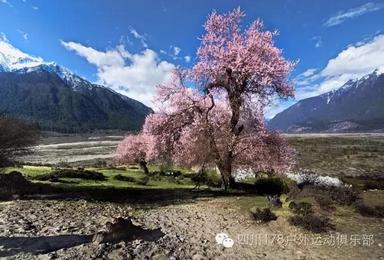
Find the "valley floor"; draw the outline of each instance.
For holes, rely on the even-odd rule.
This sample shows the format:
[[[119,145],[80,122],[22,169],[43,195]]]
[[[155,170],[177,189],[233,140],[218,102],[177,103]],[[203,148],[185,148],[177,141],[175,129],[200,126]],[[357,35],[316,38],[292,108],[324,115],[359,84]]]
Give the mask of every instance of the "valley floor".
[[[289,224],[288,219],[293,213],[288,207],[285,194],[281,198],[284,207],[272,209],[279,218],[266,224],[257,224],[249,209],[268,207],[266,196],[223,194],[214,189],[200,195],[187,196],[194,185],[188,171],[183,173],[182,179],[164,176],[141,183],[142,176],[141,169],[128,167],[123,169],[97,165],[106,158],[110,160],[116,145],[123,136],[110,135],[106,136],[56,136],[43,139],[36,153],[24,159],[29,162],[40,163],[59,163],[76,166],[91,165],[88,169],[100,171],[107,177],[102,181],[63,178],[58,180],[42,181],[36,178],[54,170],[50,167],[28,166],[7,169],[19,171],[27,178],[39,184],[48,185],[70,191],[61,195],[61,199],[49,197],[16,197],[12,200],[0,201],[0,258],[19,259],[213,259],[384,259],[384,218],[362,217],[353,205],[336,205],[329,211],[320,208],[313,195],[299,198],[314,204],[315,212],[329,217],[335,226],[334,230],[327,233],[316,234]],[[360,196],[368,205],[384,207],[384,193],[382,189],[382,178],[384,166],[384,135],[288,135],[289,140],[297,152],[297,167],[314,170],[323,175],[337,176],[360,188]],[[145,229],[161,229],[163,236],[156,240],[132,239],[116,243],[100,243],[92,241],[94,234],[107,229],[108,223],[119,217],[128,218]],[[234,241],[233,248],[225,248],[215,242],[215,235],[222,232],[227,233]],[[102,202],[100,198],[111,193],[115,202]],[[162,198],[175,197],[179,199],[158,203]],[[86,196],[70,197],[71,192],[80,192]],[[117,179],[118,175],[133,179],[128,181]],[[126,199],[124,203],[117,203],[116,196]],[[146,198],[143,204],[136,201],[137,197]],[[370,179],[371,173],[381,178],[375,180]],[[373,185],[380,190],[371,190]],[[203,191],[208,187],[202,186]]]

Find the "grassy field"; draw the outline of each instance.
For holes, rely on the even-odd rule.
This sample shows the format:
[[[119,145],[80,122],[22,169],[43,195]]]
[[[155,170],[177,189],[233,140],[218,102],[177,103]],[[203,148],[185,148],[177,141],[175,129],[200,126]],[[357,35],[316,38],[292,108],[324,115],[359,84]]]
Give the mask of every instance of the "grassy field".
[[[184,173],[191,173],[191,169],[175,169],[183,171],[183,175],[177,178],[165,176],[150,179],[144,186],[139,181],[145,177],[141,170],[137,166],[122,168],[116,167],[109,168],[104,165],[111,162],[111,158],[118,142],[123,137],[118,135],[94,136],[50,136],[42,139],[41,144],[36,147],[36,152],[28,157],[25,164],[22,168],[10,168],[6,171],[16,170],[21,172],[34,181],[37,176],[46,174],[54,169],[49,166],[32,166],[27,163],[48,163],[69,166],[83,166],[89,170],[93,170],[103,173],[107,179],[102,181],[63,178],[62,182],[49,184],[65,187],[75,186],[80,187],[109,188],[137,188],[137,187],[170,189],[175,188],[193,188],[194,184],[190,177]],[[303,169],[314,170],[320,174],[345,178],[349,183],[363,187],[366,182],[353,177],[374,173],[382,174],[384,167],[384,135],[366,134],[335,135],[331,134],[309,134],[305,135],[287,135],[289,141],[296,151],[296,170]],[[134,181],[129,182],[115,179],[116,174],[133,178]],[[159,171],[158,166],[152,164],[150,171]]]
[[[150,178],[146,184],[140,184],[140,180],[146,177],[142,170],[134,165],[126,167],[112,168],[86,168],[86,170],[101,172],[106,178],[105,180],[91,180],[75,178],[60,178],[59,182],[44,181],[38,180],[38,177],[49,173],[55,169],[48,166],[38,166],[24,165],[20,167],[10,167],[5,170],[5,174],[14,171],[19,171],[29,179],[34,182],[44,183],[65,188],[70,188],[74,187],[81,188],[98,188],[102,189],[109,188],[144,188],[149,189],[154,188],[159,189],[191,189],[196,185],[189,176],[182,175],[177,177],[167,176],[154,176]],[[131,177],[134,181],[126,181],[118,180],[114,177],[118,175],[126,177]],[[159,171],[159,166],[155,165],[150,166],[150,171]],[[184,168],[182,173],[188,173]],[[179,170],[177,167],[175,170]]]
[[[353,134],[349,135],[288,135],[290,144],[297,150],[297,168],[301,168],[314,170],[323,175],[336,176],[355,176],[372,173],[380,173],[384,172],[384,135],[364,135]]]

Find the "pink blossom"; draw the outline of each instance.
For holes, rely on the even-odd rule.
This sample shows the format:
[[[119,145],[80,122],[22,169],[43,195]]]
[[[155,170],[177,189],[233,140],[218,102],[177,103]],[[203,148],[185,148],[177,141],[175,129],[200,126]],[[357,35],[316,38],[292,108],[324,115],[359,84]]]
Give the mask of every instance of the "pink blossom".
[[[240,23],[245,14],[237,9],[227,14],[212,13],[205,24],[206,33],[202,38],[202,44],[198,51],[198,63],[189,71],[176,70],[172,82],[158,87],[155,102],[155,113],[148,116],[144,125],[142,133],[136,136],[129,136],[118,146],[117,159],[123,161],[147,160],[172,162],[188,166],[201,165],[216,166],[219,170],[226,188],[234,184],[233,170],[248,168],[254,171],[272,171],[279,172],[289,168],[293,163],[293,151],[284,138],[276,133],[269,133],[264,124],[264,109],[272,96],[287,97],[293,95],[293,88],[288,79],[289,74],[295,64],[282,58],[282,51],[274,46],[273,39],[275,32],[264,31],[261,20],[254,21],[243,33],[240,29]],[[192,86],[187,86],[186,82],[193,82]]]

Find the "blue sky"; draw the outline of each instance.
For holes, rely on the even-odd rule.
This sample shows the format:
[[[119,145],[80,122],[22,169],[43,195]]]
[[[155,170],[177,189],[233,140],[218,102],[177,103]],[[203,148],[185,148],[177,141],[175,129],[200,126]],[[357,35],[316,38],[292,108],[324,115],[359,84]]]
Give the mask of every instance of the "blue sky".
[[[178,65],[186,67],[192,66],[199,43],[198,37],[203,33],[202,25],[210,11],[226,12],[240,6],[246,13],[244,27],[259,17],[264,21],[266,29],[279,31],[275,44],[284,50],[285,58],[300,61],[292,74],[292,79],[296,84],[296,98],[285,102],[278,101],[268,109],[267,116],[271,117],[277,112],[300,99],[323,93],[338,87],[349,78],[360,77],[374,70],[384,68],[384,24],[384,1],[344,0],[274,0],[245,1],[219,0],[192,0],[188,1],[144,0],[137,1],[109,0],[0,0],[0,31],[13,46],[29,54],[42,57],[45,61],[55,61],[87,79],[104,84],[120,92],[149,104],[156,84],[166,80],[171,69]]]

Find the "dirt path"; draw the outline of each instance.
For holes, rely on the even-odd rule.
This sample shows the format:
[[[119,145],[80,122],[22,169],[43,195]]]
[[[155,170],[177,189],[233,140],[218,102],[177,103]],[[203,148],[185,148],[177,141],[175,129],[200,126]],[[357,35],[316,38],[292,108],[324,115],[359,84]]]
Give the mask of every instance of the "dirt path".
[[[39,200],[0,202],[0,256],[18,259],[51,259],[55,258],[64,259],[380,259],[383,249],[377,243],[369,247],[365,246],[337,246],[318,245],[296,241],[287,242],[288,237],[311,236],[289,225],[282,216],[276,221],[263,225],[255,223],[247,212],[243,211],[234,203],[225,198],[201,199],[193,203],[174,205],[149,209],[141,208],[133,208],[128,205],[105,203],[92,203],[81,200],[76,201]],[[165,235],[157,241],[150,242],[139,240],[127,241],[114,244],[100,244],[90,242],[90,236],[104,228],[107,223],[117,217],[133,217],[136,223],[150,229],[160,228]],[[215,242],[216,233],[225,232],[236,242],[232,248],[225,248]],[[52,252],[36,251],[36,246],[40,251],[45,246],[51,246]],[[17,247],[17,242],[23,246]],[[55,245],[60,245],[58,251]]]

